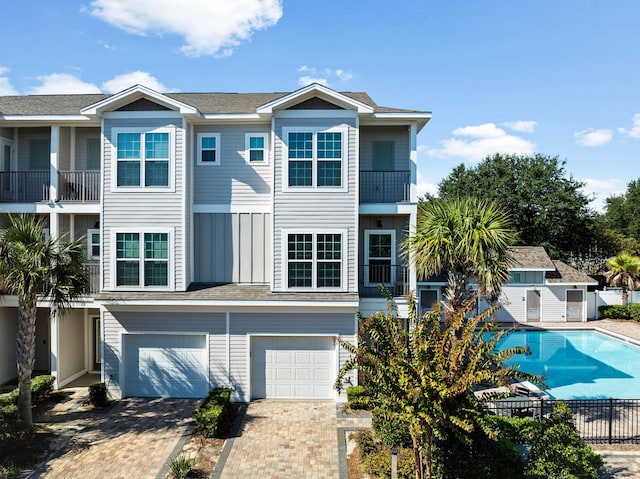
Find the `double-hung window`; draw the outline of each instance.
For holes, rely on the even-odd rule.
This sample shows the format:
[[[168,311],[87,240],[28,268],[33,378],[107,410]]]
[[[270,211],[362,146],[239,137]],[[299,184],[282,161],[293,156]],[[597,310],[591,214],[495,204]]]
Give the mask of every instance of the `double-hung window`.
[[[116,269],[115,280],[116,286],[149,287],[167,287],[169,283],[169,234],[164,232],[146,232],[142,233],[132,232],[122,233],[116,233],[115,241],[116,251]]]
[[[342,289],[344,269],[343,233],[317,233],[289,232],[285,234],[287,257],[287,288],[292,289],[331,289],[338,290]]]
[[[197,152],[197,165],[220,165],[220,133],[198,133],[197,138],[198,145]]]
[[[343,189],[345,185],[345,173],[346,169],[345,158],[346,129],[315,130],[311,129],[296,130],[284,129],[283,131],[286,144],[285,183],[290,191],[301,188],[324,188]]]
[[[162,129],[147,131],[114,129],[114,142],[116,153],[116,187],[121,188],[131,187],[136,188],[165,188],[170,186],[170,169],[173,146],[173,131]]]
[[[245,158],[247,162],[251,164],[262,163],[267,163],[268,153],[268,133],[246,133],[245,139],[246,147]]]
[[[89,259],[95,260],[100,259],[100,229],[88,229],[86,239],[87,237],[87,255]]]

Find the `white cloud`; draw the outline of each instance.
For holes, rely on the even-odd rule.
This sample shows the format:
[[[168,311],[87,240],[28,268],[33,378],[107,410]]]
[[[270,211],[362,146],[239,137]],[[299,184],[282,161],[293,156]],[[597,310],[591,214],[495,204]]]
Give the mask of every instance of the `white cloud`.
[[[76,94],[101,93],[101,90],[95,85],[83,81],[73,75],[62,73],[55,73],[47,75],[39,76],[38,79],[41,83],[40,85],[30,89],[28,93],[33,95],[54,94]]]
[[[427,193],[433,196],[437,196],[438,192],[438,188],[437,184],[428,182],[424,175],[423,176],[419,170],[417,173],[417,195],[419,198],[424,196]]]
[[[115,76],[113,79],[107,81],[102,84],[102,90],[108,93],[116,93],[126,89],[136,84],[140,84],[159,92],[166,92],[168,91],[167,87],[160,82],[153,76],[146,72],[140,71],[135,71]]]
[[[529,120],[520,120],[512,122],[506,122],[502,123],[502,125],[514,131],[525,133],[533,133],[537,126],[537,122]]]
[[[613,135],[613,131],[606,129],[597,129],[590,128],[573,133],[577,144],[590,147],[600,146],[608,143],[612,141]]]
[[[133,34],[146,35],[169,33],[183,37],[185,42],[180,51],[190,56],[212,55],[221,57],[231,55],[235,47],[250,39],[254,32],[276,25],[283,13],[281,0],[179,0],[93,0],[90,14],[116,27]]]
[[[635,138],[640,138],[640,113],[636,113],[632,119],[632,125],[631,129],[619,128],[618,131],[623,134]]]
[[[5,67],[0,67],[0,95],[4,96],[17,95],[18,93],[11,84],[10,80],[6,75],[9,71],[9,69]]]
[[[524,155],[533,153],[536,148],[535,144],[523,138],[509,134],[492,123],[458,128],[451,133],[455,136],[469,138],[452,138],[441,140],[437,148],[427,148],[427,153],[432,156],[440,158],[451,157],[458,157],[470,162],[478,162],[490,155],[497,153],[519,154]]]
[[[613,195],[620,195],[626,193],[627,183],[620,179],[611,179],[605,180],[599,179],[583,178],[578,180],[586,183],[582,190],[589,197],[594,197],[591,203],[591,207],[597,211],[603,212],[605,208],[605,199]]]
[[[314,67],[304,65],[298,68],[298,72],[306,74],[298,77],[298,82],[300,86],[305,86],[311,83],[318,83],[326,86],[330,86],[330,79],[334,78],[341,81],[347,82],[355,76],[350,72],[343,69],[331,69],[327,68],[319,70]]]

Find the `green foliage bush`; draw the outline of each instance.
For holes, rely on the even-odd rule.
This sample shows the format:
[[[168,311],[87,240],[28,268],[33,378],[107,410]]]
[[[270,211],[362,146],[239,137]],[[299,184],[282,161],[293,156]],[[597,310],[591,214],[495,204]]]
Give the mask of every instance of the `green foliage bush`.
[[[563,403],[558,403],[552,411],[548,420],[543,423],[541,431],[533,445],[525,469],[525,479],[565,478],[570,479],[598,479],[598,470],[603,464],[602,459],[596,454],[591,449],[579,436],[575,427],[570,409]]]
[[[634,321],[640,322],[640,304],[638,303],[633,303],[628,305],[629,314]]]
[[[409,431],[408,424],[398,419],[392,418],[380,408],[375,408],[372,414],[372,426],[375,436],[381,440],[383,444],[392,447],[412,447],[412,440]]]
[[[53,385],[55,381],[55,377],[52,375],[41,375],[33,378],[31,384],[32,402],[36,404],[48,398],[53,390]]]
[[[197,411],[195,416],[196,428],[196,432],[206,438],[210,438],[215,437],[220,432],[220,428],[222,424],[229,407],[231,389],[227,388],[214,388],[209,394],[203,403]]]
[[[504,437],[516,444],[532,444],[541,430],[542,424],[538,421],[532,418],[524,418],[500,416],[490,415],[486,415],[484,420],[491,430],[495,431],[498,436]]]
[[[377,452],[367,455],[364,459],[362,466],[362,471],[374,477],[382,478],[386,478],[390,477],[391,467],[391,453],[389,448],[385,448]],[[400,448],[398,451],[397,465],[398,479],[411,479],[415,478],[415,459],[412,449]]]
[[[599,313],[601,318],[618,319],[631,319],[631,314],[629,308],[621,305],[605,305],[603,306],[599,306]]]
[[[107,388],[105,382],[97,382],[92,384],[88,387],[89,393],[89,402],[92,406],[97,407],[105,407],[108,403],[107,392]]]
[[[173,479],[183,479],[187,478],[192,471],[194,467],[194,461],[187,457],[183,456],[179,456],[171,461],[170,466],[170,477]]]
[[[367,390],[362,386],[351,386],[346,389],[348,407],[355,410],[358,409],[368,409],[370,405],[370,396]]]
[[[357,433],[356,437],[356,441],[363,457],[369,454],[375,453],[378,449],[378,445],[376,443],[373,435],[370,430],[362,430]]]

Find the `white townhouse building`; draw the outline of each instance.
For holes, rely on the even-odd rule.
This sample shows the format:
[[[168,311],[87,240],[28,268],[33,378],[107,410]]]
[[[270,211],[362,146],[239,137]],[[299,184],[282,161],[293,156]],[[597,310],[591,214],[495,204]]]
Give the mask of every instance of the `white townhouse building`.
[[[114,95],[0,96],[0,228],[6,225],[8,213],[27,213],[44,217],[50,235],[70,239],[85,237],[92,276],[91,293],[60,317],[53,316],[44,301],[38,311],[36,369],[54,374],[60,387],[88,372],[100,372],[113,396],[204,397],[212,386],[232,386],[234,400],[249,401],[255,398],[339,398],[333,387],[338,369],[347,358],[337,339],[356,340],[358,310],[366,312],[385,308],[376,285],[385,284],[402,305],[404,294],[417,288],[415,273],[402,261],[397,247],[416,220],[416,135],[432,117],[429,112],[380,107],[366,93],[339,93],[316,83],[290,93],[158,93],[139,84]],[[0,384],[15,377],[16,299],[6,295],[0,305]]]

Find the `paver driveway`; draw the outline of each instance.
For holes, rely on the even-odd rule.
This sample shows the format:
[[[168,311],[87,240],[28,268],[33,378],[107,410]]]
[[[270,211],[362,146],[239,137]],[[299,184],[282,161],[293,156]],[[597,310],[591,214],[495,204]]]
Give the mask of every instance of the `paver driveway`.
[[[191,399],[126,399],[117,402],[110,410],[94,412],[63,411],[61,415],[52,414],[49,420],[55,422],[76,423],[78,428],[84,427],[55,457],[47,462],[31,475],[30,478],[63,479],[79,478],[86,479],[102,478],[119,479],[156,479],[168,459],[183,436],[189,434],[193,426],[193,419],[199,400]]]
[[[336,412],[335,401],[304,401],[260,400],[249,403],[239,435],[233,440],[233,444],[220,475],[213,473],[222,479],[271,478],[285,479],[290,478],[326,479],[339,477],[339,467]]]

